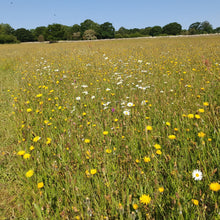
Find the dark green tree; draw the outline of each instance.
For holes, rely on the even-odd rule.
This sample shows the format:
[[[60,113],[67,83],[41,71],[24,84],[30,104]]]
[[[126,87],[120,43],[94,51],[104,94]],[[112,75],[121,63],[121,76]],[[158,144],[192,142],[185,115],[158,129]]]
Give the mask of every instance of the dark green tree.
[[[9,35],[13,35],[14,31],[14,29],[8,24],[1,23],[0,26],[0,33],[3,34]]]
[[[101,38],[100,29],[100,25],[89,19],[86,20],[80,24],[80,30],[82,37],[83,35],[86,30],[94,30],[96,33],[97,38]]]
[[[35,40],[34,36],[31,31],[28,30],[24,28],[20,28],[20,29],[15,30],[14,34],[17,38],[19,41],[24,42],[30,42]]]
[[[46,39],[50,41],[64,40],[62,39],[64,39],[64,35],[65,31],[62,25],[60,24],[51,24],[53,25],[48,25],[46,33]]]
[[[152,27],[149,34],[152,36],[158,36],[162,34],[162,28],[159,26],[156,26]]]
[[[199,34],[200,33],[200,29],[199,29],[201,22],[194,22],[196,23],[192,23],[189,27],[188,32],[189,30],[189,34],[193,35],[194,34]]]
[[[182,30],[182,26],[178,23],[176,22],[172,22],[174,23],[170,23],[166,25],[162,28],[163,33],[169,35],[178,35],[180,34]]]
[[[217,27],[216,30],[215,28],[213,32],[216,33],[220,33],[220,27]]]
[[[205,22],[200,23],[199,29],[201,33],[212,33],[213,32],[213,28],[211,24],[207,21],[203,21]]]
[[[101,23],[100,28],[101,38],[104,39],[110,38],[108,39],[114,38],[115,34],[115,29],[112,24],[113,23],[107,22],[106,22],[102,24]]]
[[[38,39],[38,38],[40,35],[44,37],[45,40],[47,29],[48,28],[44,26],[40,26],[36,28],[33,30],[33,33],[36,39]]]

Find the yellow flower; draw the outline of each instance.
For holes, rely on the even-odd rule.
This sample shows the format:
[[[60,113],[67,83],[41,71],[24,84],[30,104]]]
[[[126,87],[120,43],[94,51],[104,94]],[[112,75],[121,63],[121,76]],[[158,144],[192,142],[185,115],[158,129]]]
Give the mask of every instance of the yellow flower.
[[[30,148],[29,148],[31,151],[34,150],[34,146],[30,146]]]
[[[23,149],[21,152],[20,150],[17,154],[17,155],[22,156],[26,153],[25,152]]]
[[[138,159],[135,160],[136,163],[140,163],[140,160]]]
[[[33,170],[29,170],[25,175],[28,179],[30,177],[33,176],[34,172]]]
[[[49,145],[51,143],[52,139],[51,138],[47,138],[47,140],[46,144]]]
[[[164,187],[160,187],[158,188],[159,192],[162,192],[160,193],[164,192]]]
[[[114,119],[115,122],[119,121],[117,120],[119,119]]]
[[[152,126],[148,125],[146,128],[147,131],[151,131],[153,129]]]
[[[202,118],[199,116],[201,115],[196,114],[195,113],[195,118],[198,119]]]
[[[166,122],[166,125],[169,126],[171,125],[170,122]]]
[[[220,184],[216,182],[214,182],[209,185],[210,190],[215,191],[216,192],[220,190]]]
[[[140,202],[147,205],[150,203],[151,199],[152,198],[148,195],[145,195],[145,194],[140,197]]]
[[[156,144],[154,145],[155,149],[159,150],[157,149],[161,149],[161,146],[159,144]]]
[[[206,134],[202,132],[200,132],[198,133],[198,137],[199,137],[203,138]]]
[[[29,108],[28,107],[27,112],[32,112],[32,110],[33,109]]]
[[[202,109],[197,110],[201,113],[205,113],[203,112],[206,110]]]
[[[44,183],[43,182],[39,182],[37,185],[38,189],[43,188],[44,187]]]
[[[186,116],[190,119],[193,119],[194,118],[194,114],[189,114]]]
[[[91,169],[90,172],[92,175],[93,175],[97,173],[97,170],[95,169]]]
[[[161,155],[162,154],[161,150],[157,150],[156,153],[156,154]]]
[[[192,199],[192,203],[195,205],[199,205],[199,201],[195,199]]]
[[[144,162],[148,163],[149,162],[152,160],[150,158],[145,156],[144,158]]]
[[[208,141],[211,142],[213,140],[210,138],[208,138]]]
[[[30,154],[26,153],[28,154],[24,154],[23,158],[25,159],[29,159],[31,156],[31,154]]]
[[[169,135],[168,138],[172,140],[176,139],[176,136],[174,135]]]
[[[36,96],[37,98],[42,97],[42,94],[37,94]]]
[[[136,210],[138,209],[138,205],[137,204],[133,204],[133,209]]]
[[[112,152],[112,150],[110,149],[106,149],[106,153],[108,153],[108,154]]]
[[[42,138],[38,136],[37,135],[34,139],[33,137],[33,142],[36,142]]]
[[[208,102],[204,102],[203,105],[205,106],[209,106],[209,103]]]
[[[86,143],[90,143],[90,139],[85,139],[84,143],[85,142]]]
[[[104,135],[108,135],[108,131],[104,131],[103,134]]]

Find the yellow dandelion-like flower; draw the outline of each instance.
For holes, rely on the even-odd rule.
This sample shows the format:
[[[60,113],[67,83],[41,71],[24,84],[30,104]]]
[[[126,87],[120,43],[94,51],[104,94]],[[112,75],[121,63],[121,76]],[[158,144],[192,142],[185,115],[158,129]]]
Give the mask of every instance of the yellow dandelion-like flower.
[[[153,129],[152,126],[148,125],[146,128],[147,131],[151,131]]]
[[[37,185],[38,189],[40,189],[44,187],[44,183],[43,182],[39,182]]]
[[[115,122],[119,121],[117,120],[119,119],[114,119]]]
[[[28,178],[31,178],[29,177],[33,176],[34,172],[33,170],[28,170],[30,171],[26,172],[25,176]]]
[[[42,138],[38,136],[35,136],[37,137],[33,138],[33,142],[36,142],[40,140]]]
[[[148,204],[150,203],[151,199],[152,198],[148,195],[143,194],[140,198],[140,202],[143,204],[149,205]]]
[[[90,139],[85,139],[84,143],[85,142],[86,143],[90,143]]]
[[[46,144],[49,145],[51,143],[52,139],[51,138],[47,138]]]
[[[159,144],[155,144],[154,146],[156,150],[157,148],[157,150],[161,149],[161,146]]]
[[[144,158],[144,162],[147,163],[151,161],[151,159],[150,158],[145,156]]]
[[[189,114],[186,116],[190,119],[193,119],[194,118],[194,114]]]
[[[171,125],[170,122],[166,122],[166,125],[169,126]]]
[[[110,154],[112,151],[111,149],[106,149],[106,153]]]
[[[27,112],[32,112],[32,110],[33,109],[29,108],[28,107]]]
[[[90,174],[95,175],[97,172],[97,170],[95,169],[91,169],[90,172]]]
[[[37,94],[36,96],[37,98],[42,97],[42,94]]]
[[[199,201],[195,199],[192,199],[192,203],[197,206],[198,204],[199,206]]]
[[[164,187],[160,187],[159,186],[158,191],[162,193],[163,191],[164,193]]]
[[[202,118],[199,116],[201,115],[196,114],[195,113],[195,118],[198,119]]]
[[[138,159],[135,160],[136,163],[140,163],[140,160]]]
[[[34,150],[34,146],[30,146],[30,148],[29,148],[31,151]]]
[[[103,134],[104,135],[108,135],[108,131],[104,131]]]
[[[31,154],[27,154],[29,153],[23,155],[24,160],[25,159],[29,159],[31,156]]]
[[[198,137],[199,137],[203,138],[206,134],[202,132],[200,132],[198,133]]]
[[[168,138],[172,140],[176,139],[176,136],[174,135],[169,135]]]
[[[198,110],[200,113],[204,113],[206,111],[204,109],[200,109]]]
[[[138,209],[138,205],[137,204],[133,204],[133,209],[136,210]]]
[[[214,182],[209,185],[210,190],[215,191],[216,192],[220,190],[220,184],[216,182]]]
[[[25,152],[23,149],[21,152],[20,150],[17,154],[17,155],[22,156],[26,153]]]
[[[161,150],[157,150],[156,153],[156,154],[161,155],[162,154]]]
[[[208,102],[204,102],[203,105],[205,106],[209,106],[209,103]]]

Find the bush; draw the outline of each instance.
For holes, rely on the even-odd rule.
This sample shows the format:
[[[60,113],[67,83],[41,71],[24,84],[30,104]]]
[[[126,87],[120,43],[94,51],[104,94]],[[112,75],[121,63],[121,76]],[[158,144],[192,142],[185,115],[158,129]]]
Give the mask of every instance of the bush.
[[[18,43],[19,42],[15,36],[11,35],[0,35],[0,44],[13,43]]]

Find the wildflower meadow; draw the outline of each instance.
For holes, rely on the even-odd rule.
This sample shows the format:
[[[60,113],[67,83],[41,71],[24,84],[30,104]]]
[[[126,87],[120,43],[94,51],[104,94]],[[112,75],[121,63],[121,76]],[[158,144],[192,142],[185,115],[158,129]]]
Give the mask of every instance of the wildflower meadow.
[[[13,45],[0,45],[1,103],[0,187],[0,215],[5,219],[161,219],[220,219],[220,137],[219,130],[220,90],[219,84],[220,62],[220,36],[183,37],[169,37],[92,41],[47,44],[43,43],[32,43]]]

